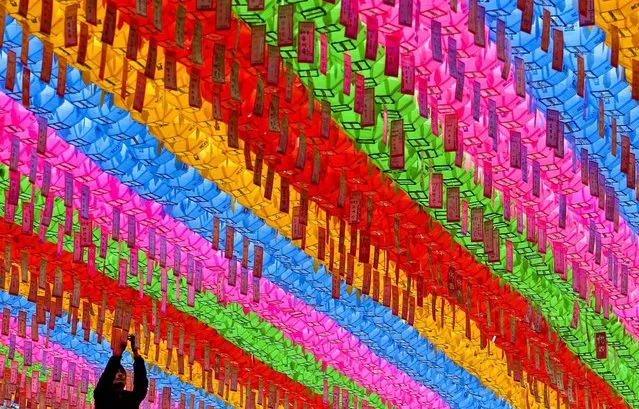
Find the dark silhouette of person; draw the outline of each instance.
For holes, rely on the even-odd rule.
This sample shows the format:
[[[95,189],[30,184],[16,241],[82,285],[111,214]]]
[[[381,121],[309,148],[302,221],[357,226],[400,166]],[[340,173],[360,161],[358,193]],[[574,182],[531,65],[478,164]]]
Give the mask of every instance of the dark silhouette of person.
[[[126,350],[127,344],[125,343],[121,345],[119,350],[115,349],[113,355],[109,360],[105,369],[96,386],[94,393],[95,409],[138,409],[147,394],[149,383],[144,359],[139,354],[137,346],[135,344],[135,336],[130,337],[134,359],[133,369],[134,368],[133,390],[129,391],[125,390],[127,378],[127,374],[121,363],[122,352]]]

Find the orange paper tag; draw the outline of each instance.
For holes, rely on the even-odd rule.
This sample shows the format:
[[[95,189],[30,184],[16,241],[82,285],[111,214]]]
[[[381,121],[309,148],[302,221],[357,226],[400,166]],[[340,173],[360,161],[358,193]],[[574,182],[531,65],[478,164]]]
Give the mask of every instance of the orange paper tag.
[[[24,66],[28,65],[29,49],[29,42],[30,34],[28,28],[24,27],[22,30],[21,48],[20,57],[20,61],[23,66]]]
[[[116,26],[116,22],[117,6],[115,2],[111,1],[107,3],[103,26],[103,30],[101,40],[102,42],[112,46],[114,41]]]
[[[23,68],[22,81],[22,104],[25,108],[29,109],[30,105],[30,71],[27,67]]]
[[[533,16],[534,8],[534,0],[522,0],[523,3],[521,8],[522,12],[521,22],[520,29],[523,32],[531,34]]]
[[[543,13],[543,28],[541,42],[541,49],[546,52],[548,52],[550,35],[551,17],[550,11],[544,8]]]
[[[585,84],[585,63],[583,55],[577,55],[577,65],[578,69],[577,76],[577,94],[582,97],[584,96]]]
[[[42,0],[41,7],[40,32],[47,35],[51,35],[51,30],[53,7],[53,0]]]
[[[13,92],[15,84],[16,69],[17,57],[15,51],[9,50],[7,53],[7,71],[5,83],[5,87],[8,91]]]
[[[77,14],[78,4],[68,6],[65,10],[65,23],[64,27],[65,41],[65,47],[71,47],[76,46],[78,42],[77,29],[78,20],[77,19]]]
[[[177,90],[177,77],[176,58],[173,52],[167,51],[165,55],[165,63],[164,80],[165,88],[171,90]]]
[[[130,60],[136,61],[138,53],[139,33],[138,28],[132,25],[129,28],[129,34],[127,42],[126,58]]]
[[[4,38],[5,26],[7,14],[6,9],[4,5],[0,4],[0,46],[1,48],[4,43]]]
[[[609,27],[610,40],[611,46],[611,51],[610,64],[614,67],[618,67],[619,61],[619,49],[620,45],[619,41],[619,31],[617,26],[611,24]]]
[[[151,79],[155,79],[155,73],[157,62],[157,40],[154,38],[150,38],[149,46],[145,70],[145,76]]]
[[[85,16],[86,22],[90,24],[95,25],[97,24],[97,0],[84,0],[85,2]]]
[[[614,156],[618,155],[617,154],[617,122],[615,117],[612,117],[611,122],[612,139],[611,144],[611,154]]]
[[[66,84],[67,68],[67,64],[65,59],[59,56],[58,61],[58,81],[56,91],[57,89],[57,95],[61,97],[65,95]]]
[[[144,106],[145,95],[146,87],[146,76],[141,72],[137,70],[136,86],[133,105],[134,110],[141,112]]]
[[[88,25],[82,21],[81,25],[80,36],[80,40],[78,50],[77,63],[84,65],[86,60],[88,41]]]
[[[552,68],[557,71],[563,71],[563,65],[564,43],[564,38],[563,31],[558,29],[553,29],[553,53]]]
[[[18,14],[22,17],[26,18],[28,16],[29,4],[29,0],[19,0],[18,10]]]

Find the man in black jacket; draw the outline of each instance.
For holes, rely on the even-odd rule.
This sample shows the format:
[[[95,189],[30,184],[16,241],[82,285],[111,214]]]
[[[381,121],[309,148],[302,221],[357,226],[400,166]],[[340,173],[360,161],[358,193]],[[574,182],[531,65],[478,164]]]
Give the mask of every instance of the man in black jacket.
[[[128,391],[124,390],[126,385],[127,375],[121,364],[121,359],[122,353],[127,347],[126,343],[121,345],[119,350],[114,351],[113,355],[109,360],[105,369],[96,386],[94,393],[95,409],[139,409],[140,404],[146,396],[148,389],[148,381],[146,368],[144,360],[139,354],[138,348],[135,344],[135,339],[132,335],[130,338],[134,357],[134,370],[133,391]]]

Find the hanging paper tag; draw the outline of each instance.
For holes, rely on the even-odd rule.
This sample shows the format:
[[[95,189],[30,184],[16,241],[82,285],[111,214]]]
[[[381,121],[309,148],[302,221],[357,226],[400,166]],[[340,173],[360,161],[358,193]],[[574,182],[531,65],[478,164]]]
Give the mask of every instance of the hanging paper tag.
[[[583,55],[579,54],[577,57],[577,93],[580,97],[584,97],[585,83],[585,63]]]
[[[523,3],[520,31],[530,34],[531,33],[533,16],[534,8],[534,0],[522,0],[524,4]]]
[[[116,20],[117,6],[114,1],[107,2],[106,13],[104,18],[102,35],[101,42],[109,45],[113,46],[114,39],[116,27]]]
[[[493,175],[492,162],[488,161],[484,161],[484,165],[483,169],[484,173],[484,197],[488,198],[492,198],[493,179]]]
[[[606,202],[605,215],[606,220],[610,221],[614,221],[615,203],[615,191],[613,186],[605,186],[605,198]],[[634,165],[631,167],[634,168]]]
[[[297,206],[293,208],[292,218],[291,239],[294,240],[298,240],[302,239],[303,235],[303,225],[300,223],[299,218],[299,206],[298,208]]]
[[[5,83],[5,87],[8,91],[13,92],[15,83],[16,67],[16,54],[14,50],[7,50],[7,70]]]
[[[278,6],[278,46],[283,47],[292,46],[294,37],[293,36],[293,22],[294,4],[286,4]]]
[[[53,56],[53,47],[51,43],[45,40],[42,40],[43,45],[42,64],[40,78],[44,82],[49,83],[50,81],[52,68]],[[0,30],[0,34],[2,34],[2,30]],[[0,23],[4,23],[1,20]],[[2,13],[1,9],[0,13]]]
[[[374,126],[375,124],[376,113],[375,94],[375,88],[371,87],[372,88],[366,88],[364,92],[363,103],[363,110],[361,118],[361,126],[363,127]]]
[[[216,15],[215,26],[216,30],[229,30],[231,27],[232,5],[232,0],[218,0],[216,4]]]
[[[595,25],[595,6],[593,0],[579,0],[578,4],[579,12],[579,25],[582,27],[592,26]]]
[[[521,169],[521,136],[520,132],[515,131],[511,131],[510,136],[510,166],[517,169]]]
[[[444,152],[453,152],[457,150],[458,136],[458,120],[457,113],[445,115],[444,124]]]
[[[80,41],[78,49],[77,63],[84,65],[86,62],[86,58],[88,43],[88,25],[82,21],[81,25],[80,36]]]
[[[47,35],[51,35],[51,31],[53,8],[53,0],[42,0],[41,5],[40,31],[40,32]],[[88,6],[90,2],[87,2],[87,21],[89,12]]]
[[[610,24],[609,29],[611,48],[610,64],[614,67],[618,67],[619,61],[619,50],[620,46],[619,31],[618,27],[616,25]]]
[[[11,138],[10,163],[9,168],[11,172],[17,172],[19,159],[20,144],[20,140],[19,136],[14,134]]]
[[[431,182],[429,188],[429,207],[439,209],[443,207],[443,173],[433,173],[431,177]]]
[[[260,246],[255,246],[254,249],[253,275],[256,278],[261,278],[262,276],[263,264],[263,248]]]
[[[543,30],[541,34],[541,50],[547,52],[548,52],[548,47],[550,44],[550,12],[548,9],[544,9],[543,18]]]
[[[128,223],[127,228],[127,246],[132,249],[135,248],[136,244],[136,220],[135,216],[129,214],[127,222]]]
[[[267,83],[270,85],[277,85],[279,81],[280,73],[280,57],[279,48],[272,45],[268,45],[267,50],[268,50],[267,57]],[[263,101],[263,88],[260,95],[259,86],[263,87],[261,77],[258,77],[258,95]],[[223,60],[221,63],[223,64]]]
[[[266,25],[252,25],[251,28],[251,35],[250,62],[252,66],[260,65],[264,65],[265,55],[266,29]]]
[[[484,240],[483,235],[483,228],[484,220],[483,212],[484,214],[483,208],[471,208],[471,242],[481,242]]]
[[[521,97],[525,97],[525,67],[523,58],[515,57],[515,85],[516,95]]]
[[[634,190],[636,185],[636,168],[637,170],[636,162],[636,158],[634,153],[629,153],[629,165],[628,172],[626,180],[627,180],[627,188],[632,189]]]
[[[446,214],[446,218],[447,222],[460,222],[460,187],[448,187],[447,190],[447,195],[446,202],[447,200]]]
[[[506,41],[506,26],[504,20],[498,18],[496,25],[496,37],[497,57],[501,62],[505,61]],[[469,22],[470,24],[470,17]]]
[[[400,37],[394,34],[391,34],[386,37],[386,48],[385,69],[384,74],[388,76],[397,77],[399,72],[400,45]]]
[[[330,139],[331,111],[331,106],[329,100],[324,100],[321,104],[321,119],[320,132],[320,136],[325,139]]]
[[[390,166],[389,166],[391,170],[403,170],[405,161],[404,157],[405,153],[404,138],[404,122],[401,118],[400,120],[394,120],[391,124],[391,135],[390,158]]]
[[[281,132],[280,125],[279,109],[280,101],[278,95],[272,95],[269,106],[268,124],[268,128],[269,132]]]
[[[595,333],[595,337],[596,359],[606,359],[608,354],[607,336],[605,332]]]
[[[202,104],[200,81],[200,70],[194,67],[193,66],[190,73],[189,90],[189,106],[195,108],[201,108]],[[147,79],[138,72],[138,78],[144,78],[145,81]]]
[[[379,30],[377,20],[375,16],[370,16],[367,21],[366,28],[366,41],[365,58],[369,60],[377,60],[377,53],[379,42],[378,34]]]
[[[284,213],[289,213],[290,194],[289,185],[289,180],[283,177],[279,179],[281,183],[280,186],[280,211]]]
[[[328,41],[327,37],[325,33],[321,33],[320,36],[320,71],[323,75],[327,75],[328,53]]]
[[[414,53],[407,53],[402,56],[401,61],[402,66],[401,67],[402,76],[401,79],[401,93],[406,94],[413,95],[415,90],[415,68]]]
[[[457,43],[454,37],[450,36],[452,37],[448,37],[448,68],[450,76],[457,79]]]
[[[605,104],[603,98],[599,98],[599,112],[598,129],[600,138],[604,139],[605,135]]]
[[[424,118],[429,118],[428,99],[428,85],[427,81],[425,77],[421,77],[419,81],[418,90],[418,101],[420,116]]]
[[[78,5],[74,3],[73,5],[67,6],[65,10],[64,36],[65,38],[65,47],[73,47],[78,44],[77,27],[77,13]],[[105,30],[106,28],[106,19],[105,21]]]
[[[411,27],[413,18],[413,0],[399,0],[399,24],[404,26]]]
[[[355,74],[355,95],[354,108],[354,112],[359,114],[363,114],[365,108],[364,103],[365,105],[365,78],[360,74]],[[372,95],[374,96],[374,87]]]
[[[599,176],[598,167],[598,163],[594,161],[589,161],[588,168],[588,174],[590,190],[590,195],[597,197],[599,196],[599,191],[598,174]]]
[[[344,60],[343,67],[344,65],[343,87],[342,91],[345,95],[350,96],[351,89],[352,75],[352,65],[350,53],[346,52],[344,54]]]
[[[563,71],[563,64],[564,42],[564,34],[562,30],[557,29],[553,29],[553,55],[552,68],[557,71]]]
[[[225,258],[230,259],[233,257],[234,245],[234,228],[231,226],[227,224],[226,228],[225,241]]]
[[[540,169],[540,165],[538,161],[534,160],[532,165],[533,175],[533,188],[532,192],[534,197],[538,197],[540,196],[541,184]]]
[[[485,7],[481,6],[477,6],[476,11],[476,17],[474,39],[474,43],[478,46],[484,48],[486,39],[485,30]]]
[[[299,22],[298,27],[298,43],[297,47],[298,55],[298,63],[313,63],[315,54],[315,22],[304,22]]]
[[[588,185],[589,177],[589,167],[588,152],[586,148],[581,148],[580,154],[581,170],[581,178],[582,184],[587,185]]]
[[[165,60],[164,81],[164,85],[166,89],[173,90],[177,90],[177,77],[176,58],[175,54],[171,51],[167,51],[165,54]],[[136,88],[137,91],[137,85]]]
[[[196,10],[211,10],[212,8],[212,0],[196,0]]]
[[[213,48],[213,63],[212,74],[213,82],[219,84],[224,84],[226,79],[225,64],[225,55],[226,49],[224,45],[219,43],[216,43]]]
[[[629,159],[630,149],[630,138],[626,135],[622,135],[621,150],[621,172],[627,174],[629,171],[629,167],[630,163]]]
[[[457,78],[455,90],[455,99],[458,101],[462,101],[463,97],[464,86],[465,78],[465,65],[463,61],[458,61],[456,70],[457,74],[456,78]]]
[[[438,62],[443,62],[442,51],[442,45],[441,41],[442,31],[441,23],[438,21],[433,19],[431,25],[431,50],[433,55],[433,59]]]

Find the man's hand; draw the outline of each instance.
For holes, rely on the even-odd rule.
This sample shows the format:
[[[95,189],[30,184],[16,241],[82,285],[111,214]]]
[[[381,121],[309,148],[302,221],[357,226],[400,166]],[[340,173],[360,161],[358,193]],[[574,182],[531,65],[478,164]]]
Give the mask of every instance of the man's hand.
[[[135,335],[131,335],[128,337],[130,342],[134,357],[134,358],[138,358],[140,356],[139,353],[139,349],[137,344]]]

